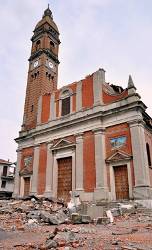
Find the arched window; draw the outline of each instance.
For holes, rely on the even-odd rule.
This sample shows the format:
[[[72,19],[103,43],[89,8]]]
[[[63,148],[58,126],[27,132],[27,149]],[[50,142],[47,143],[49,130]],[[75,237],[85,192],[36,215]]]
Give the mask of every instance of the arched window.
[[[36,43],[36,47],[35,45],[36,51],[41,48],[40,47],[41,42],[39,39]]]
[[[146,143],[147,156],[148,160],[148,165],[151,166],[151,161],[150,148],[148,143]]]
[[[53,41],[50,41],[50,46],[51,48],[55,48],[55,45]]]
[[[32,105],[31,108],[31,112],[35,111],[34,110],[34,105]]]
[[[66,91],[62,92],[61,99],[61,115],[64,116],[68,114],[70,114],[71,108],[71,95],[69,90],[64,90]]]

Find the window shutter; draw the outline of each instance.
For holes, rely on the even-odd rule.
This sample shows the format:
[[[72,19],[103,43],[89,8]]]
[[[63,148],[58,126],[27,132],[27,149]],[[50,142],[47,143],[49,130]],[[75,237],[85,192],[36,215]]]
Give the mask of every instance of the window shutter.
[[[4,166],[3,169],[3,176],[7,176],[7,166]]]
[[[62,116],[66,115],[70,113],[70,97],[68,97],[62,100]]]

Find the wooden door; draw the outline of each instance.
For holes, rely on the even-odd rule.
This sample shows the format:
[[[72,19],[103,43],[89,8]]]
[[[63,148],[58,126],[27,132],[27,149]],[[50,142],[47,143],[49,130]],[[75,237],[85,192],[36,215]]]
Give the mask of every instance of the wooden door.
[[[115,166],[114,168],[115,182],[115,186],[116,198],[117,200],[122,199],[129,199],[129,192],[128,175],[127,166],[125,165],[121,166]]]
[[[57,195],[59,199],[65,199],[63,200],[68,201],[70,198],[70,193],[68,192],[72,191],[72,157],[67,157],[69,158],[64,158],[58,159],[58,186]]]
[[[30,191],[30,177],[24,177],[24,196],[28,196]]]

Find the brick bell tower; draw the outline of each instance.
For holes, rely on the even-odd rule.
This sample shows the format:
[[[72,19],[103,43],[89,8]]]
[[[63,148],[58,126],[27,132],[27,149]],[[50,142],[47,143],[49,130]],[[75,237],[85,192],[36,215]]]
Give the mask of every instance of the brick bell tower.
[[[59,46],[60,42],[59,37],[59,32],[57,26],[53,20],[52,13],[48,4],[48,8],[44,12],[43,18],[39,21],[34,30],[34,34],[31,39],[32,43],[31,55],[29,59],[29,67],[27,85],[23,120],[22,131],[30,130],[36,126],[37,114],[39,97],[45,93],[49,93],[57,89],[58,69],[59,62],[58,57]]]

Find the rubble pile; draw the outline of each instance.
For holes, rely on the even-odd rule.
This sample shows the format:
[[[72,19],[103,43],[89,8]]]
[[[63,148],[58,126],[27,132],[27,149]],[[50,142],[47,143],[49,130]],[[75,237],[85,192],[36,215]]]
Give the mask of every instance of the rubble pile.
[[[20,230],[24,230],[24,228],[29,227],[36,227],[41,224],[46,223],[52,225],[57,225],[68,222],[68,210],[65,205],[64,203],[58,201],[54,202],[50,200],[30,198],[26,200],[4,200],[0,202],[1,227],[6,230],[10,229],[15,230],[15,229]]]
[[[71,200],[68,204],[62,201],[33,197],[22,200],[0,200],[0,249],[5,250],[9,249],[24,250],[30,250],[34,249],[45,250],[49,249],[66,250],[78,249],[115,250],[152,250],[152,216],[151,209],[147,209],[132,202],[128,203],[111,203],[103,206],[102,204],[81,203],[78,198]]]
[[[76,231],[67,227],[66,227],[62,229],[56,228],[55,229],[52,233],[48,235],[46,242],[44,246],[45,250],[46,249],[61,247],[75,247],[73,248],[82,247],[84,244],[84,238],[79,236],[78,231]]]

